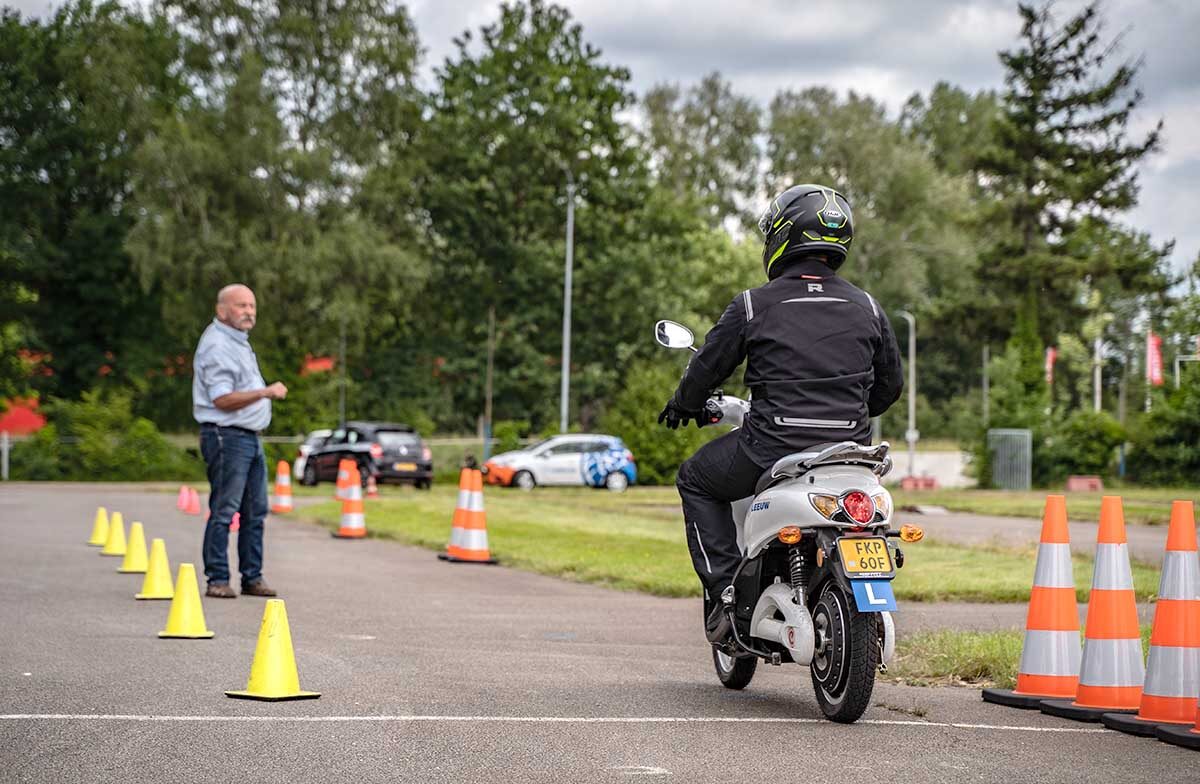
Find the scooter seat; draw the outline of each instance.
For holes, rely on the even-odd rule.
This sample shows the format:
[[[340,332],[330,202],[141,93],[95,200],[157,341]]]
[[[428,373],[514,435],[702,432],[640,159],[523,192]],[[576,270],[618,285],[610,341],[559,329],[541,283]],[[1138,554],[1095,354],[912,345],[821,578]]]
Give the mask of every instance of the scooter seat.
[[[859,465],[869,467],[881,476],[887,473],[891,464],[887,454],[889,447],[887,441],[873,447],[861,445],[855,442],[847,441],[816,444],[800,452],[789,454],[777,460],[773,466],[761,476],[756,485],[755,496],[777,483],[802,476],[816,465],[837,464]]]
[[[803,451],[789,454],[776,461],[772,467],[763,473],[756,484],[755,495],[759,494],[775,484],[784,480],[801,476],[809,470],[808,461],[812,460],[824,450],[838,443],[830,442],[811,446]]]

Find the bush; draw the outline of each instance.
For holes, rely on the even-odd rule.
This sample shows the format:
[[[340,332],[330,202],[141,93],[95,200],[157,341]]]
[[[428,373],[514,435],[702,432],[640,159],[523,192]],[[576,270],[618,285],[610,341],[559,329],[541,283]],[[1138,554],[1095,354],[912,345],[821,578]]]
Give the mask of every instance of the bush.
[[[170,444],[149,420],[133,416],[129,395],[107,394],[92,391],[84,393],[80,401],[50,400],[46,407],[49,424],[28,441],[18,444],[13,453],[12,473],[15,478],[41,480],[152,481],[201,479],[205,476],[202,462],[186,451]]]
[[[1058,483],[1071,474],[1091,474],[1102,475],[1110,473],[1115,450],[1126,438],[1124,430],[1118,422],[1107,413],[1082,410],[1072,414],[1048,436],[1039,456],[1042,468],[1038,473],[1046,484]]]
[[[1185,384],[1156,402],[1151,411],[1143,416],[1139,426],[1133,434],[1133,445],[1128,458],[1128,471],[1130,479],[1147,484],[1186,486],[1195,484],[1200,472],[1200,388],[1193,384]]]
[[[16,442],[13,446],[10,457],[10,466],[11,476],[16,479],[50,481],[63,479],[62,446],[60,442],[57,427],[50,422],[39,430],[28,440]]]
[[[524,420],[501,420],[494,423],[492,435],[495,442],[491,453],[496,454],[519,449],[521,445],[521,439],[528,434],[531,429],[531,422]]]
[[[669,362],[643,363],[633,365],[626,377],[624,386],[600,421],[602,431],[622,438],[636,458],[639,484],[673,484],[678,466],[703,444],[724,432],[723,428],[696,429],[693,425],[672,432],[656,422],[657,415],[674,391],[680,372]]]

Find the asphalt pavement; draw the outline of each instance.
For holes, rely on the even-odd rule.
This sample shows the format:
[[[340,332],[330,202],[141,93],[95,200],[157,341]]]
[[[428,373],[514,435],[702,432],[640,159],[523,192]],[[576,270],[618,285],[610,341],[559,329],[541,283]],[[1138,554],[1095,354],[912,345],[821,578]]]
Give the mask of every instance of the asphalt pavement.
[[[323,693],[317,701],[267,703],[230,700],[222,692],[245,687],[263,609],[261,598],[203,601],[212,640],[160,640],[168,603],[134,601],[142,576],[117,574],[118,561],[86,545],[95,505],[103,504],[165,539],[172,565],[199,560],[201,521],[174,511],[174,495],[105,487],[0,485],[0,781],[75,782],[141,781],[594,782],[649,776],[689,782],[727,781],[1086,782],[1197,782],[1200,756],[1171,746],[1047,716],[984,704],[975,689],[906,687],[877,683],[873,707],[857,726],[834,725],[822,720],[804,668],[762,668],[747,691],[733,693],[718,686],[701,633],[699,602],[656,598],[571,583],[499,567],[446,564],[429,552],[388,542],[335,540],[315,526],[276,518],[268,520],[265,575],[286,601],[302,687]]]

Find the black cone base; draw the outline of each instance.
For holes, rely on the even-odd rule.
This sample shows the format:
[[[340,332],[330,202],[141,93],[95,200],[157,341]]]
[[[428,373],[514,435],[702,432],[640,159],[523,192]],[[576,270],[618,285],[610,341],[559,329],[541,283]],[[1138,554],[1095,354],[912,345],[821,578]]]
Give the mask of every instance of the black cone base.
[[[1022,709],[1040,710],[1042,701],[1048,699],[1045,695],[1037,696],[1021,694],[1011,690],[1006,690],[989,688],[982,690],[982,697],[983,701],[995,704]]]
[[[1155,733],[1157,738],[1162,741],[1194,750],[1200,750],[1200,732],[1194,731],[1194,727],[1190,727],[1186,725],[1159,725]]]
[[[437,556],[439,560],[455,563],[468,563],[494,565],[499,563],[495,558],[489,558],[485,560],[464,559],[449,555],[445,553],[439,553]]]
[[[298,692],[293,694],[289,694],[276,696],[265,696],[260,694],[248,692],[249,691],[225,691],[226,696],[237,699],[254,700],[258,701],[275,702],[311,699],[318,699],[321,695],[315,692]]]
[[[1109,708],[1095,708],[1081,707],[1074,705],[1072,700],[1043,700],[1040,707],[1043,713],[1059,717],[1078,721],[1095,722],[1100,722],[1105,714],[1115,713],[1120,714],[1136,714],[1136,709],[1122,711]]]
[[[1121,713],[1107,713],[1102,716],[1101,721],[1107,728],[1144,737],[1156,737],[1156,729],[1161,726],[1172,726],[1159,722],[1150,721],[1138,718],[1134,715]],[[1190,723],[1186,725],[1175,725],[1187,728],[1192,727]]]

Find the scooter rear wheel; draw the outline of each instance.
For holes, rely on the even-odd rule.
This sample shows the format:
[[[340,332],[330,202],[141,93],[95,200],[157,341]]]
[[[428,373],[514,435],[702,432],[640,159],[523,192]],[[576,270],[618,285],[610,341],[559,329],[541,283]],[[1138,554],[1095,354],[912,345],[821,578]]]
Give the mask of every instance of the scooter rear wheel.
[[[716,647],[713,647],[713,659],[716,672],[719,679],[726,688],[738,690],[742,689],[749,685],[755,673],[758,661],[756,657],[736,657],[730,656]]]
[[[811,611],[817,639],[810,671],[815,693],[822,712],[831,721],[850,724],[860,718],[869,705],[880,657],[880,650],[877,637],[878,620],[874,613],[860,613],[853,601],[837,583],[831,581],[826,583]]]

